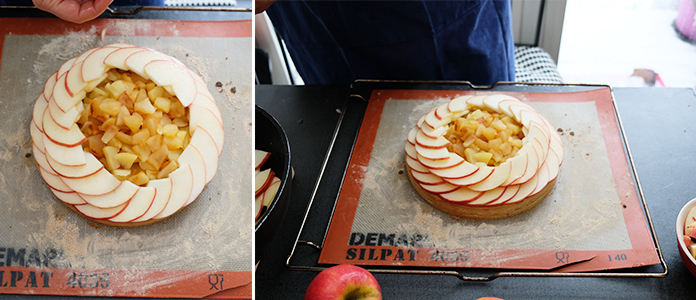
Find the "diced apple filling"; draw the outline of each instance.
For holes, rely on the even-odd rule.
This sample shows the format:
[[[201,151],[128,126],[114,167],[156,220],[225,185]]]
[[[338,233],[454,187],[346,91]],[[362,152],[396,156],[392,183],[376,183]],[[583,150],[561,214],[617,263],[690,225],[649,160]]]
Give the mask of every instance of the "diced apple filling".
[[[448,151],[459,155],[464,158],[470,163],[477,165],[497,166],[516,154],[520,150],[523,145],[522,141],[524,134],[521,129],[522,125],[513,118],[503,114],[482,109],[477,109],[467,114],[456,118],[449,124],[450,126],[444,136],[452,143],[448,147]]]
[[[189,121],[189,112],[176,97],[168,93],[166,89],[131,72],[112,69],[104,81],[89,91],[83,101],[84,109],[77,123],[88,140],[83,145],[84,151],[94,154],[115,177],[122,181],[128,180],[137,185],[144,186],[151,180],[165,178],[179,166],[177,160],[183,149],[188,145],[190,138],[188,127]]]

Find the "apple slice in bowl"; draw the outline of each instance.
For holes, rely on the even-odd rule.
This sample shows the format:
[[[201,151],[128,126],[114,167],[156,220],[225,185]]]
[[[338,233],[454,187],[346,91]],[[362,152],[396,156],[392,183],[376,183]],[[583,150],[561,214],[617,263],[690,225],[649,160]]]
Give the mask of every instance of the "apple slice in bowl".
[[[286,212],[290,194],[292,177],[291,174],[291,161],[290,146],[285,132],[275,118],[258,106],[256,106],[255,117],[256,121],[255,126],[255,148],[270,154],[257,160],[263,165],[258,169],[265,170],[269,167],[280,181],[274,198],[257,219],[255,227],[255,257],[256,261],[260,260],[268,245],[268,242],[276,231],[282,220]],[[269,185],[271,189],[276,189],[272,181]],[[262,203],[267,202],[264,196]]]

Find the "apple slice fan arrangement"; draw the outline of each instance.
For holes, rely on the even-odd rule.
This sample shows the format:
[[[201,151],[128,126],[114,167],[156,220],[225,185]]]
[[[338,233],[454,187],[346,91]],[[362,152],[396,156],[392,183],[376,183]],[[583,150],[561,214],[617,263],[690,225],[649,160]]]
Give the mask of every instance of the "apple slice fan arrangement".
[[[98,223],[114,226],[141,226],[163,220],[193,202],[216,173],[219,156],[223,148],[224,136],[221,114],[204,81],[178,60],[160,52],[127,44],[114,44],[103,47],[93,48],[66,62],[46,81],[44,89],[35,103],[30,131],[33,142],[33,153],[41,174],[55,196],[71,209]]]
[[[410,180],[416,190],[424,199],[435,207],[452,215],[476,219],[497,219],[515,215],[530,209],[543,200],[553,188],[564,154],[560,137],[547,120],[527,104],[507,95],[491,95],[487,96],[465,96],[459,97],[433,109],[419,119],[416,125],[409,133],[405,148],[405,159]]]

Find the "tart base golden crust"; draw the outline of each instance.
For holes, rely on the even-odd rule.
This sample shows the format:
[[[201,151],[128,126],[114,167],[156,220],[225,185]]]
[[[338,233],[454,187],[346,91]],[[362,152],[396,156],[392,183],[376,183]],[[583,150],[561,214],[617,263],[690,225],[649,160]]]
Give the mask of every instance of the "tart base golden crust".
[[[412,185],[425,201],[440,210],[452,215],[465,218],[486,220],[487,219],[499,219],[513,216],[524,212],[531,209],[543,200],[552,190],[555,185],[556,179],[551,181],[539,192],[518,202],[510,204],[503,204],[491,206],[473,206],[462,203],[456,203],[444,200],[436,194],[423,190],[411,174],[411,168],[406,165],[408,175]]]

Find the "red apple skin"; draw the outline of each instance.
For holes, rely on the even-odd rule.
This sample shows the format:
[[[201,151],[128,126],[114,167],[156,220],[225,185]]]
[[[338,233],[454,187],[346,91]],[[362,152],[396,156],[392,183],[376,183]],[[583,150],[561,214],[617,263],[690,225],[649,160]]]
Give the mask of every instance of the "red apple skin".
[[[331,267],[319,273],[310,284],[305,294],[304,300],[332,300],[336,299],[355,300],[359,299],[368,300],[382,300],[381,289],[377,281],[371,273],[364,269],[357,266],[344,264]]]
[[[503,300],[505,299],[494,297],[483,297],[476,299],[477,300]]]

